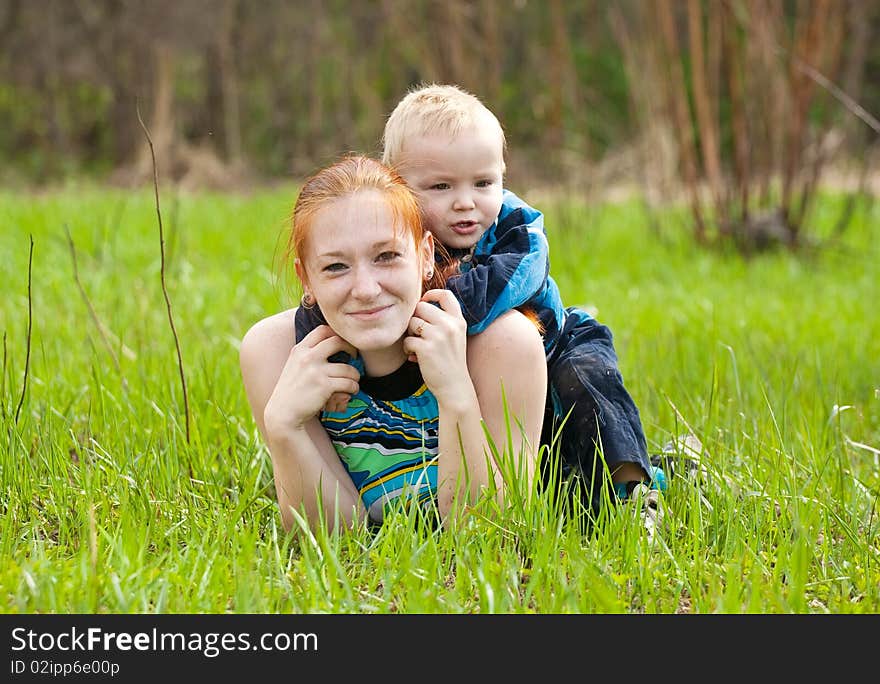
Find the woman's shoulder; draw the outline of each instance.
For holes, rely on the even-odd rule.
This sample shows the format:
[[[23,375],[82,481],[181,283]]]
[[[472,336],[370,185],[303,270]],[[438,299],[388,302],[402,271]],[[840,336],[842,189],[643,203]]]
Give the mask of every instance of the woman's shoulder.
[[[253,353],[262,354],[277,349],[285,349],[289,350],[294,346],[295,338],[295,330],[294,325],[296,308],[280,312],[262,319],[253,324],[245,334],[241,343],[241,355]]]

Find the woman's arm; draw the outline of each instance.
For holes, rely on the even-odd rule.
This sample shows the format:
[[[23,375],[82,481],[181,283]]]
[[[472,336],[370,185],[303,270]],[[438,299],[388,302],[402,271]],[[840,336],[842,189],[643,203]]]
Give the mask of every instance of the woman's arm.
[[[416,309],[405,344],[407,351],[416,354],[426,383],[437,399],[439,411],[438,508],[443,518],[461,511],[463,506],[476,500],[491,482],[496,485],[499,501],[504,493],[504,470],[489,448],[481,421],[485,421],[500,456],[511,451],[516,462],[514,473],[523,473],[530,483],[538,450],[546,388],[546,366],[541,340],[534,327],[518,311],[505,314],[491,325],[472,349],[473,338],[466,338],[466,326],[457,301],[448,290],[432,290],[427,293]],[[502,381],[511,423],[509,427],[505,421],[505,408],[502,399]],[[474,382],[468,370],[469,358],[477,369]],[[506,443],[508,426],[515,442],[509,450]],[[525,434],[521,436],[517,421],[523,423]]]
[[[257,425],[271,455],[277,496],[285,529],[291,530],[295,522],[291,509],[304,510],[309,524],[316,524],[322,512],[329,527],[336,525],[340,516],[348,527],[365,515],[358,493],[337,455],[317,416],[329,397],[336,391],[352,393],[357,391],[358,371],[347,364],[330,364],[326,358],[337,351],[354,351],[324,325],[312,332],[298,345],[294,345],[294,311],[290,310],[262,320],[249,330],[242,341],[240,352],[240,365],[246,393]]]

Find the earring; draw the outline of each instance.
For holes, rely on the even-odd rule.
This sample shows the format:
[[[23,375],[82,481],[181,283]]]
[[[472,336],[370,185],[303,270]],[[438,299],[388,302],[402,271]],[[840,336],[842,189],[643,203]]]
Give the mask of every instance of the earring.
[[[302,307],[306,309],[312,309],[315,305],[315,301],[313,295],[310,293],[304,293],[301,298],[300,302]]]
[[[433,277],[434,273],[433,269],[429,269],[425,274],[425,281],[429,280]]]

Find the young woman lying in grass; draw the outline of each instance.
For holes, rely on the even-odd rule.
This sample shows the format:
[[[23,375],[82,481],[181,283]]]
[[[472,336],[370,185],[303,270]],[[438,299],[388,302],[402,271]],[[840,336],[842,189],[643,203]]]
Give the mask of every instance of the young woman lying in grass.
[[[517,461],[511,471],[531,481],[534,475],[546,398],[546,366],[541,339],[535,326],[517,310],[503,315],[480,336],[469,340],[459,305],[435,268],[433,237],[423,229],[417,199],[397,173],[367,157],[352,155],[318,172],[303,185],[294,209],[288,251],[304,293],[301,305],[319,307],[326,322],[296,342],[293,308],[260,320],[245,334],[240,351],[241,371],[253,415],[271,454],[278,501],[285,528],[293,528],[296,510],[312,526],[323,520],[330,526],[382,522],[390,507],[415,502],[436,511],[444,521],[478,500],[487,488],[502,500],[507,486],[497,455],[510,453]],[[495,448],[491,448],[481,422],[485,423]]]

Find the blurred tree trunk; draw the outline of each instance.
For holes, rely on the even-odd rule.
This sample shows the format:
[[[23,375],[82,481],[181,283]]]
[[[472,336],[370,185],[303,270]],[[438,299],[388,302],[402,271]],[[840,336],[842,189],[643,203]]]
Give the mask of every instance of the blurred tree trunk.
[[[638,130],[636,150],[635,170],[647,208],[646,212],[656,233],[659,227],[653,220],[655,214],[650,208],[661,197],[669,194],[678,157],[672,143],[671,126],[672,118],[669,113],[665,87],[658,56],[660,50],[655,31],[648,30],[646,24],[649,20],[648,12],[636,12],[628,16],[620,6],[612,5],[608,10],[608,19],[615,39],[621,50],[624,60],[625,74],[630,86],[627,90],[631,115]]]
[[[709,64],[705,54],[702,9],[700,0],[688,0],[687,4],[689,43],[691,55],[694,101],[694,105],[700,133],[700,147],[702,154],[703,167],[709,183],[714,203],[720,206],[723,193],[722,182],[717,115],[717,109],[714,105],[713,93],[718,93],[717,72],[713,71]],[[718,4],[710,3],[706,10],[709,15],[720,15]],[[712,76],[717,81],[710,83]],[[714,22],[710,19],[710,26]]]
[[[821,66],[825,35],[829,18],[830,4],[829,0],[816,0],[811,6],[802,0],[798,6],[799,10],[795,23],[788,77],[791,89],[792,104],[791,117],[787,126],[781,207],[786,224],[792,229],[792,222],[796,217],[796,211],[792,206],[805,149],[805,141],[807,117],[815,90],[815,83],[802,68],[802,63],[815,60],[817,66]]]
[[[756,124],[757,141],[753,146],[755,165],[755,180],[758,185],[756,202],[760,206],[769,206],[772,200],[774,176],[782,166],[786,122],[790,108],[787,96],[788,87],[783,60],[779,56],[780,48],[775,36],[784,35],[786,18],[779,3],[762,0],[751,0],[750,11],[754,18],[754,38],[748,45],[750,52],[747,62],[756,66],[752,74],[750,96],[754,104],[752,118]]]
[[[45,152],[47,175],[55,175],[69,152],[67,138],[64,127],[59,123],[62,116],[59,92],[59,66],[58,62],[59,42],[59,32],[61,28],[58,24],[57,8],[53,3],[47,9],[44,19],[44,40],[41,47],[44,54],[43,58],[46,68],[41,74],[42,90],[46,95],[43,106],[45,119],[48,130],[48,146]]]
[[[127,6],[124,2],[108,3],[86,0],[78,0],[74,5],[84,35],[82,41],[94,51],[94,63],[98,82],[105,83],[111,95],[109,106],[109,124],[114,167],[124,167],[133,162],[140,147],[141,133],[137,120],[136,105],[138,93],[149,80],[153,65],[149,60],[140,59],[137,37],[131,32]]]
[[[878,4],[856,0],[851,0],[847,4],[847,29],[849,48],[848,56],[842,71],[842,86],[844,91],[857,102],[861,98],[865,64],[868,57],[871,41],[873,21],[878,12]],[[856,119],[852,118],[845,121],[845,128],[854,129],[858,123]]]
[[[226,0],[220,10],[221,20],[216,42],[222,99],[224,149],[227,160],[234,164],[239,164],[242,160],[242,146],[238,75],[235,56],[236,51],[235,38],[239,5],[238,0]]]
[[[175,120],[174,115],[174,69],[175,63],[173,47],[160,43],[155,46],[154,56],[156,67],[155,72],[156,76],[152,115],[150,119],[151,131],[154,146],[158,156],[170,158],[174,135]]]
[[[311,17],[312,26],[311,39],[306,46],[306,52],[305,74],[312,76],[306,78],[307,88],[308,118],[308,127],[304,142],[305,149],[310,160],[318,159],[320,155],[321,131],[325,115],[324,108],[324,96],[325,90],[322,86],[322,80],[320,76],[321,60],[325,51],[326,18],[321,0],[311,0]],[[286,116],[296,115],[297,103],[291,102],[292,106],[290,110],[286,112]]]
[[[858,101],[862,95],[865,65],[868,59],[871,44],[872,30],[874,19],[878,12],[878,4],[852,0],[848,3],[847,32],[850,36],[848,54],[842,70],[842,84],[844,92],[854,101]],[[853,115],[842,124],[843,142],[848,153],[858,161],[859,167],[855,188],[849,190],[844,206],[834,228],[834,235],[839,236],[852,221],[858,199],[865,199],[869,204],[873,197],[865,190],[873,168],[873,160],[880,135],[876,130],[871,136],[874,141],[873,145],[861,144],[866,137],[859,134],[862,129],[860,120]]]
[[[19,17],[21,5],[21,0],[10,0],[3,4],[3,13],[0,19],[0,43],[6,43],[10,38],[11,33],[14,29],[17,23]]]
[[[434,18],[430,11],[425,12],[422,3],[405,0],[382,0],[382,9],[388,28],[386,34],[390,44],[391,60],[402,73],[401,84],[410,85],[413,81],[438,82],[444,79],[442,61],[436,44],[444,42],[431,39],[425,46],[424,26],[432,26],[433,37],[444,36],[442,26],[435,26],[431,23]]]
[[[136,102],[134,107],[136,123],[138,111],[149,132],[153,151],[138,123],[140,135],[138,139],[137,155],[133,163],[119,167],[115,173],[114,181],[120,184],[129,186],[152,183],[154,170],[153,163],[153,154],[156,161],[156,171],[161,181],[174,180],[176,173],[174,115],[173,103],[174,53],[170,46],[160,41],[154,45],[151,56],[154,67],[154,80],[150,99]],[[149,114],[144,110],[151,103]]]
[[[353,26],[351,12],[344,12],[327,17],[330,23],[331,35],[330,43],[336,47],[324,57],[330,62],[332,72],[340,75],[333,87],[329,89],[330,93],[334,127],[337,133],[332,142],[333,155],[357,149],[354,113],[355,82],[357,78],[356,69],[357,55],[352,52],[355,45],[357,27]]]
[[[564,11],[561,0],[549,0],[550,42],[548,72],[548,83],[550,91],[550,104],[547,118],[546,139],[551,149],[562,149],[565,145],[565,114],[567,95],[571,89],[570,69],[571,63],[571,49]]]
[[[500,98],[502,82],[502,58],[503,52],[500,38],[501,30],[501,14],[498,9],[498,0],[483,0],[481,5],[482,13],[482,23],[484,27],[485,36],[482,42],[484,48],[482,64],[486,65],[485,88],[487,99],[490,103],[497,103]]]
[[[443,40],[436,40],[435,45],[439,48],[442,81],[449,83],[456,83],[473,90],[475,74],[472,70],[466,68],[465,42],[467,37],[468,23],[465,14],[471,8],[466,8],[463,0],[446,0],[442,2],[430,4],[429,16],[433,17],[432,26],[438,36],[443,36]]]
[[[359,6],[356,12],[351,12],[345,29],[351,37],[351,85],[349,89],[352,144],[352,148],[379,153],[379,143],[387,114],[382,92],[387,89],[388,79],[382,59],[382,52],[387,36],[383,13],[371,5]]]
[[[678,138],[680,158],[691,209],[695,223],[695,235],[698,241],[705,241],[706,231],[697,185],[697,169],[694,151],[695,147],[694,132],[690,114],[683,68],[681,61],[677,33],[670,0],[656,0],[655,8],[657,25],[661,36],[661,64],[665,66],[665,81],[667,98]]]
[[[750,127],[746,115],[746,95],[744,83],[745,76],[743,60],[736,34],[736,22],[731,5],[726,5],[726,15],[722,22],[722,50],[727,69],[727,81],[731,112],[731,128],[733,143],[733,166],[735,195],[731,203],[719,212],[727,218],[718,222],[722,234],[731,233],[731,217],[740,225],[748,221],[750,209],[751,165]]]

